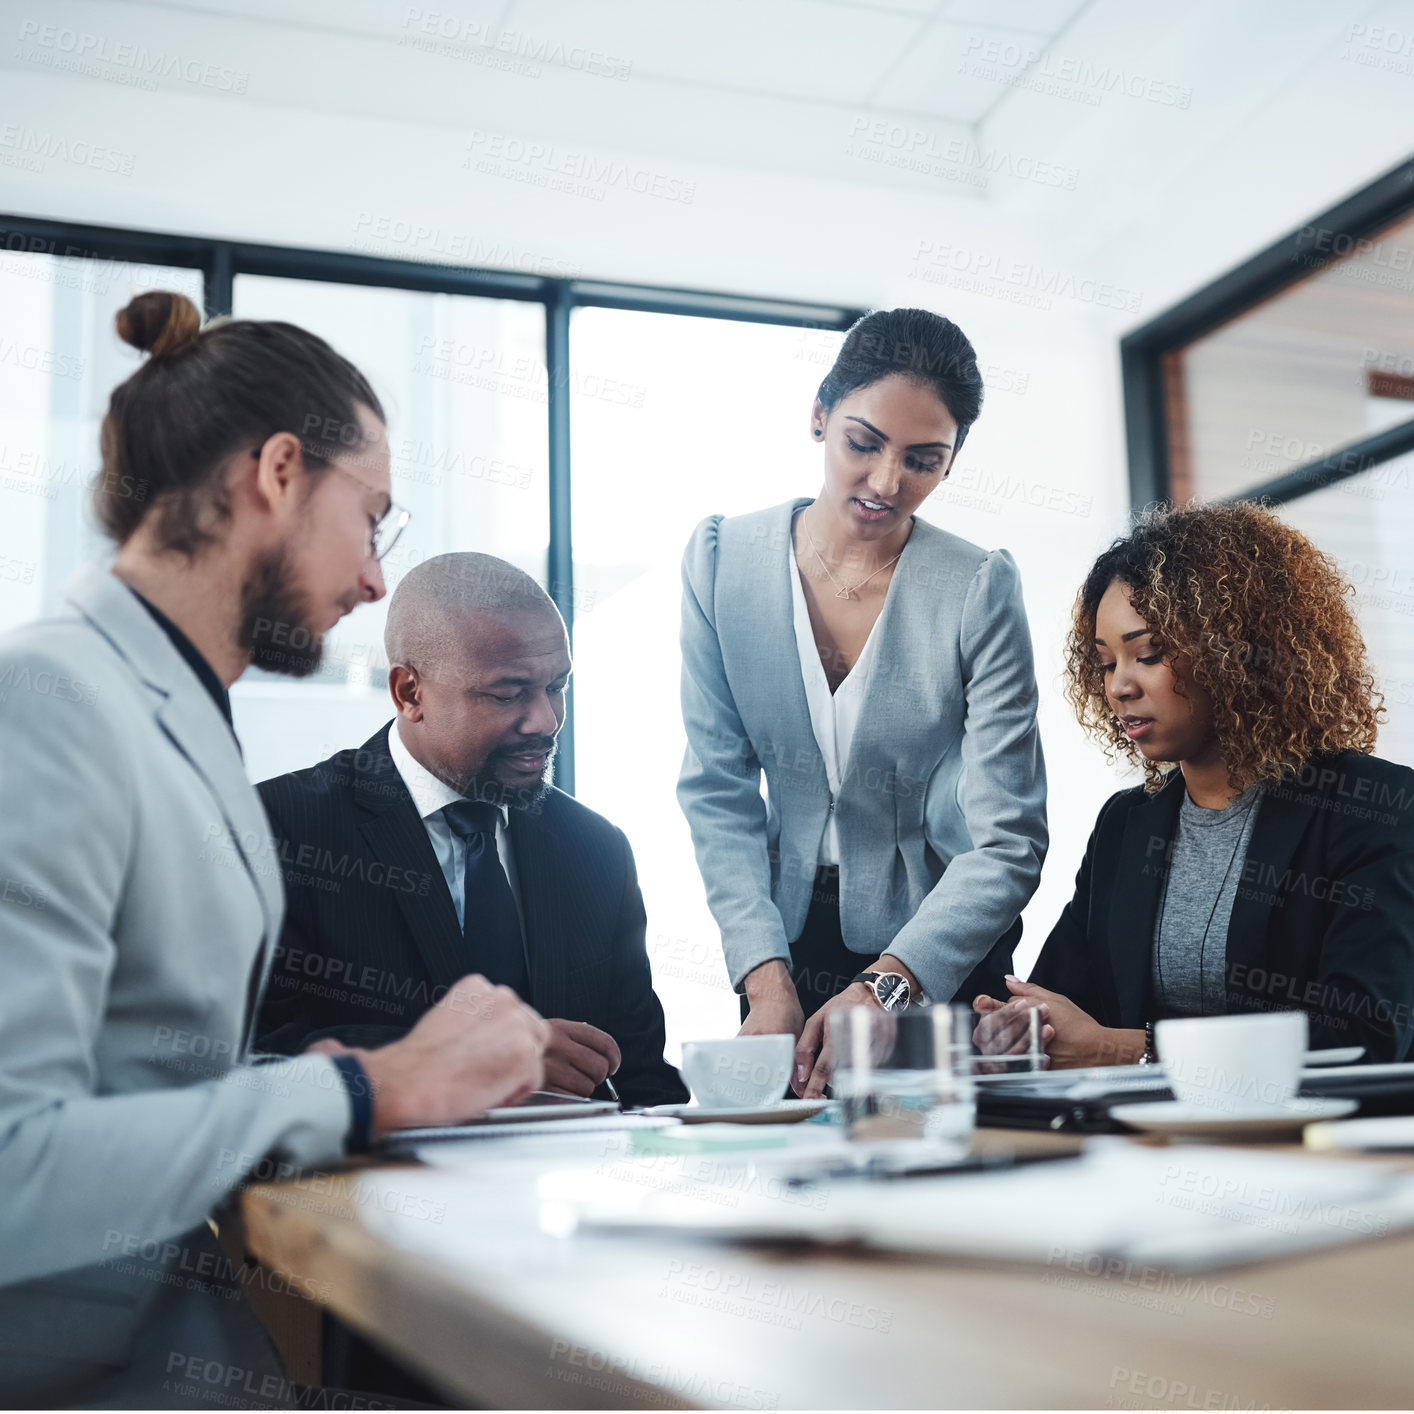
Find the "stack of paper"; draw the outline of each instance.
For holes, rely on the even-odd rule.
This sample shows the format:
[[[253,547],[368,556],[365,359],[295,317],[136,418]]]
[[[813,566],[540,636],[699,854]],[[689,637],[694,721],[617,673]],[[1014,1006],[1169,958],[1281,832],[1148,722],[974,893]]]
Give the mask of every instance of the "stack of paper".
[[[1053,1263],[1105,1258],[1187,1270],[1242,1264],[1414,1227],[1414,1177],[1388,1165],[1339,1163],[1323,1159],[1201,1146],[1146,1147],[1111,1138],[1093,1141],[1081,1159],[983,1174],[916,1178],[889,1183],[886,1202],[877,1183],[850,1179],[802,1188],[762,1183],[742,1187],[731,1172],[718,1174],[723,1202],[710,1201],[712,1185],[646,1184],[633,1175],[631,1158],[620,1174],[560,1172],[541,1184],[545,1199],[572,1208],[581,1227],[670,1230],[729,1239],[801,1239],[979,1259]]]

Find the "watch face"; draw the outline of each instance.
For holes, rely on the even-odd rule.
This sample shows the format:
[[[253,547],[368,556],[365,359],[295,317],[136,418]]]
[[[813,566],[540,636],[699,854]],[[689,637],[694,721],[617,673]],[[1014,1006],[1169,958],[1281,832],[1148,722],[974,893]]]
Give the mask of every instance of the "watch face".
[[[879,975],[873,983],[874,990],[881,1006],[886,1010],[901,1010],[907,1006],[910,994],[910,986],[906,978],[899,974],[885,973]]]

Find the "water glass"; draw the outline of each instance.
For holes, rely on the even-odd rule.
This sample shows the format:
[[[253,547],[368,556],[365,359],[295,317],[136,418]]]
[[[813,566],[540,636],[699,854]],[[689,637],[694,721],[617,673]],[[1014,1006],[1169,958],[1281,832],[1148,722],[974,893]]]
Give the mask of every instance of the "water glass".
[[[1014,1000],[1005,1007],[995,1012],[972,1014],[972,1028],[969,1040],[973,1075],[996,1076],[1022,1074],[1045,1069],[1047,1064],[1042,1039],[1042,1018],[1038,1007]]]
[[[966,1006],[937,1005],[893,1013],[872,1004],[835,1010],[827,1020],[832,1058],[831,1093],[840,1100],[848,1139],[873,1145],[926,1142],[947,1148],[966,1148],[975,1124],[975,1085],[972,1062],[973,1014]]]

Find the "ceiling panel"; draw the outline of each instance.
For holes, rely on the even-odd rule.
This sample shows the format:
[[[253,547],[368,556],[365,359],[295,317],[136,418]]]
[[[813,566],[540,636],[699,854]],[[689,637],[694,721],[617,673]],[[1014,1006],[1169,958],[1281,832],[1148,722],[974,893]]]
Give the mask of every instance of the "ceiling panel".
[[[992,29],[1019,29],[1053,36],[1059,33],[1091,0],[951,0],[943,5],[940,15],[950,21],[980,24]]]
[[[929,115],[974,124],[1008,93],[1007,81],[1023,71],[1016,62],[1026,51],[1045,49],[1047,35],[1015,30],[995,31],[980,25],[957,25],[950,22],[932,24],[871,98],[876,108]],[[1011,58],[1011,65],[996,61]]]
[[[902,14],[930,17],[937,14],[946,7],[946,0],[812,0],[816,5],[849,8],[872,11],[890,11]]]
[[[434,28],[439,25],[467,28],[467,34],[493,34],[498,19],[509,0],[456,0],[445,8],[415,7],[396,0],[166,0],[161,8],[218,14],[244,20],[312,28],[334,29],[365,35],[398,38],[404,34],[424,33],[423,25]]]
[[[185,10],[309,30],[335,30],[387,40],[404,48],[456,58],[460,50],[507,52],[543,64],[580,68],[586,50],[604,55],[631,80],[635,74],[720,89],[844,106],[856,112],[913,114],[974,124],[1008,93],[1005,81],[1025,71],[1016,51],[1045,50],[1054,34],[1090,0],[770,0],[553,0],[461,0],[446,10],[407,6],[402,0],[169,0],[154,10]]]
[[[859,103],[918,35],[922,21],[913,14],[799,0],[681,0],[669,5],[657,0],[605,0],[589,6],[578,0],[515,0],[504,26],[573,46],[592,47],[629,61],[633,73],[774,95],[840,103]]]
[[[421,125],[653,155],[675,173],[674,160],[715,163],[913,188],[975,198],[988,193],[976,158],[977,126],[1017,107],[1027,96],[1009,84],[1027,70],[1021,55],[1053,45],[1053,29],[1086,8],[1094,28],[1096,0],[594,0],[449,0],[446,9],[414,6],[398,0],[55,0],[55,9],[88,28],[120,27],[126,39],[175,44],[249,71],[251,100],[335,112],[379,113]],[[1062,142],[1054,105],[1003,156]],[[1132,50],[1164,44],[1163,32],[1144,27]],[[585,67],[586,52],[613,60],[611,67]]]

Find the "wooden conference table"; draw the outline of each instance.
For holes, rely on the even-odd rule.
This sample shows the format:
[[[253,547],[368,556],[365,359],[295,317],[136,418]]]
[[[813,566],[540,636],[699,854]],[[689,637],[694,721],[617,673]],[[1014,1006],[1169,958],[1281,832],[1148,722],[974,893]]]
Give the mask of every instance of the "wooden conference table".
[[[413,1163],[376,1165],[298,1182],[251,1187],[242,1198],[245,1248],[267,1268],[379,1342],[455,1401],[490,1407],[579,1408],[1141,1408],[1218,1409],[1408,1407],[1414,1398],[1414,1233],[1213,1273],[1160,1290],[1149,1272],[1102,1274],[785,1247],[744,1248],[669,1236],[542,1231],[533,1162],[504,1163],[488,1152],[486,1165],[454,1173]],[[981,1130],[987,1144],[1038,1142],[1038,1137]]]

